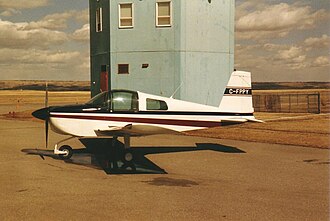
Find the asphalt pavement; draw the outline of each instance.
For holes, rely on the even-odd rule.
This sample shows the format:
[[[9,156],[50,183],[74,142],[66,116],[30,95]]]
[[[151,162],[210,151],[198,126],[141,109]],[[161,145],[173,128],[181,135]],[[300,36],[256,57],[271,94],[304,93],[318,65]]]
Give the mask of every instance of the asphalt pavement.
[[[329,220],[329,150],[292,146],[212,139],[186,136],[155,136],[132,139],[132,144],[137,163],[137,172],[130,172],[106,170],[99,157],[84,151],[83,146],[78,140],[69,143],[76,150],[71,160],[63,161],[52,154],[53,145],[63,137],[54,133],[50,134],[50,149],[44,149],[44,131],[42,123],[26,121],[0,120],[0,220]]]

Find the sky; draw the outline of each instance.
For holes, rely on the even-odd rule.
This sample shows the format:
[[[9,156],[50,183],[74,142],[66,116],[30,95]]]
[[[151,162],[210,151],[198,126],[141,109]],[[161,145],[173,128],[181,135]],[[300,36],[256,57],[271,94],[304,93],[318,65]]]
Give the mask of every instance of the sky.
[[[330,4],[328,0],[312,0],[288,1],[270,0],[266,1],[256,0],[245,1],[241,0],[236,0],[235,53],[235,68],[239,70],[252,71],[253,81],[265,82],[270,81],[330,81],[330,63],[329,59],[330,45]],[[88,0],[0,0],[0,80],[89,80],[90,76],[89,45],[89,25]]]

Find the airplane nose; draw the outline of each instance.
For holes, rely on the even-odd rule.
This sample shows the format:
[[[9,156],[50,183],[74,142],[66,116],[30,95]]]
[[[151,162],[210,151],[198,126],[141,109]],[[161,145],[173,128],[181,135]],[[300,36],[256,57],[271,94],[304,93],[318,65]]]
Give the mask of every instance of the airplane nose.
[[[32,117],[33,116],[38,119],[45,120],[47,120],[49,117],[49,107],[45,107],[47,108],[44,108],[37,110],[32,113]]]

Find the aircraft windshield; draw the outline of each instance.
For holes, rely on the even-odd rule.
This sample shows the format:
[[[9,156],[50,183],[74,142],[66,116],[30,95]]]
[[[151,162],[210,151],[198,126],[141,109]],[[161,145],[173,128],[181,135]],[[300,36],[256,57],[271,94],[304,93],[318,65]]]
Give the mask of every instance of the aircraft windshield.
[[[115,111],[138,111],[138,95],[136,92],[130,91],[120,91],[114,90],[116,91],[107,92],[103,92],[99,94],[94,97],[88,102],[86,103],[88,104],[99,107],[107,107],[108,110]]]
[[[112,94],[112,100],[111,98],[112,106],[112,110],[115,111],[138,111],[138,96],[136,92],[126,91],[113,91]]]
[[[88,102],[87,103],[87,104],[91,104],[97,106],[104,106],[108,103],[109,99],[107,98],[109,98],[108,94],[110,93],[108,92],[103,92],[95,96]]]

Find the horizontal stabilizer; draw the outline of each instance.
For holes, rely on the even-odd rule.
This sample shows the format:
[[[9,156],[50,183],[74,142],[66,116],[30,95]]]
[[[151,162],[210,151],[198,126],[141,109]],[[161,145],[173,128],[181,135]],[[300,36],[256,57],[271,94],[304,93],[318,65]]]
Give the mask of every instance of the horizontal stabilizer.
[[[249,122],[264,123],[266,123],[264,121],[260,120],[253,118],[255,119],[248,119]]]
[[[233,118],[231,119],[225,119],[220,121],[223,123],[231,123],[229,122],[236,123],[234,122],[239,123],[243,123],[249,121],[247,119],[243,118],[236,118],[238,119]]]
[[[263,123],[264,123],[263,121],[253,118],[233,118],[231,119],[227,119],[221,120],[222,125],[227,125],[238,124],[248,122]]]

